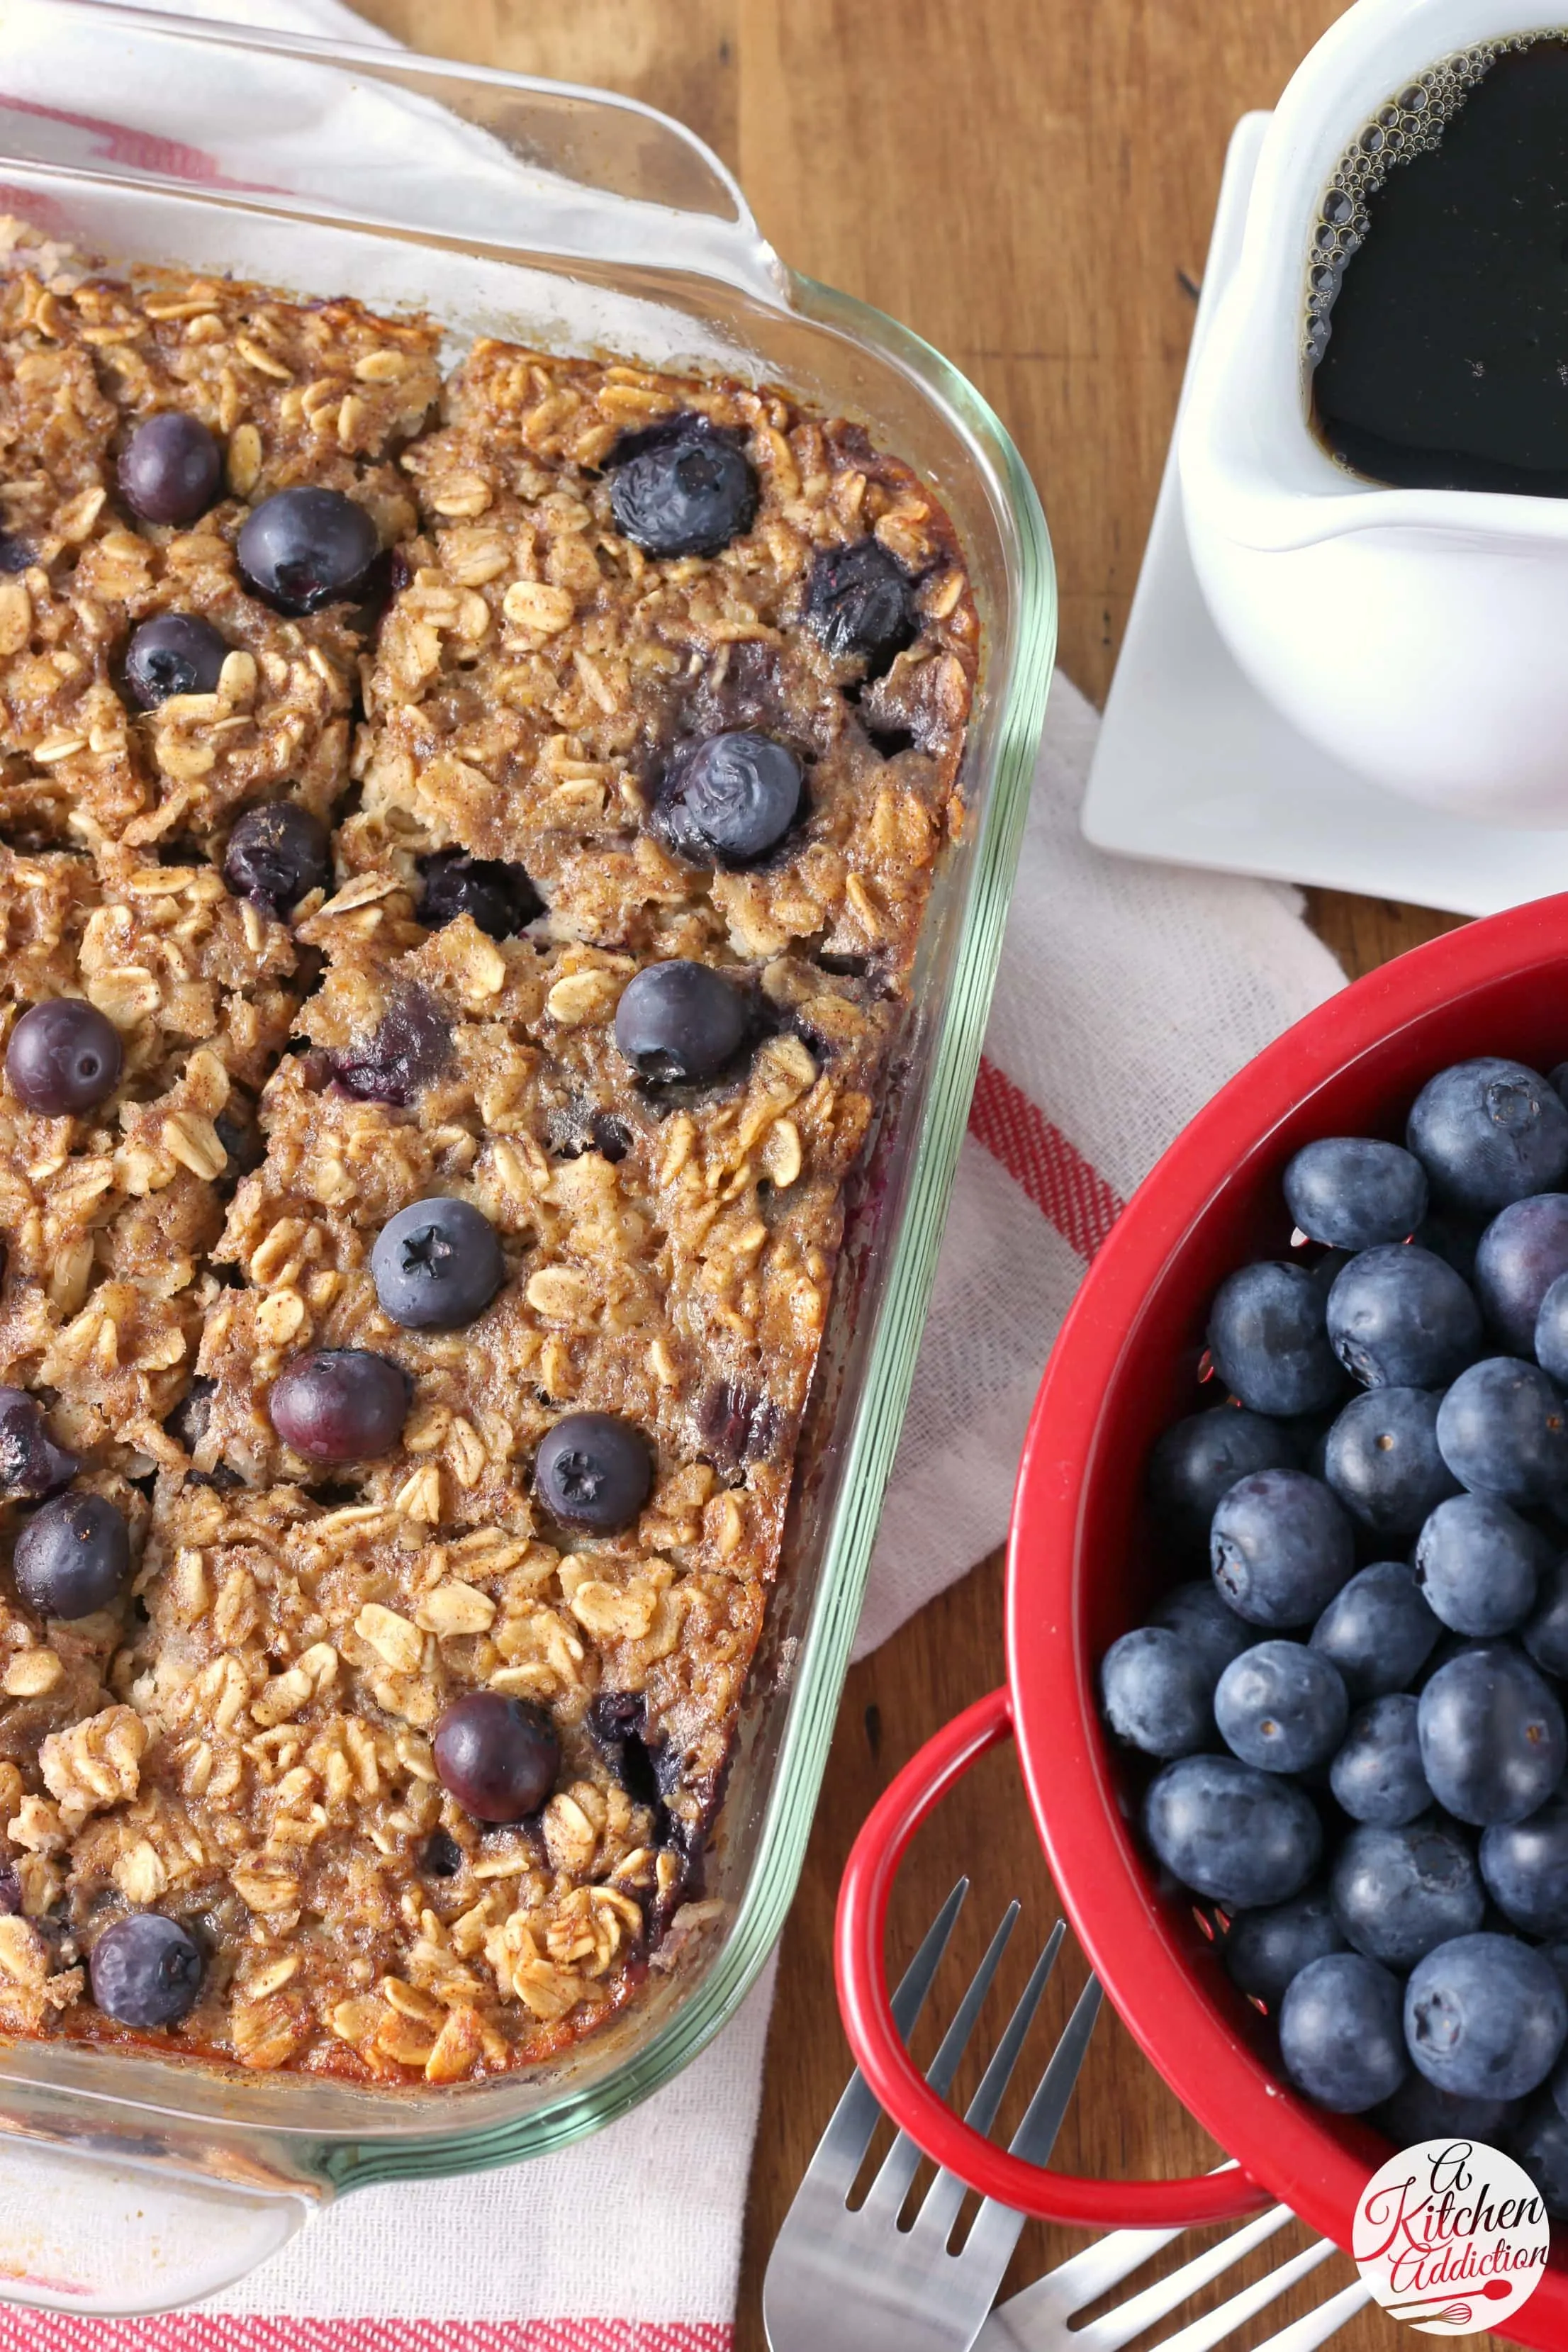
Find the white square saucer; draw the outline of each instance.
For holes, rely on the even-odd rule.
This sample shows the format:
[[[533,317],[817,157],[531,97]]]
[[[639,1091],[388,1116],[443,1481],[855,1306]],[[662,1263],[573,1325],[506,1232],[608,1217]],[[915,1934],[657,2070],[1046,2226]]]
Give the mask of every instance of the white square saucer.
[[[1305,740],[1246,679],[1211,621],[1188,551],[1173,440],[1125,636],[1100,729],[1080,818],[1088,840],[1118,854],[1322,886],[1484,916],[1568,887],[1568,831],[1515,830],[1436,814],[1380,789]],[[1258,111],[1240,120],[1229,146],[1192,344],[1194,354],[1239,255],[1247,202],[1268,116]]]

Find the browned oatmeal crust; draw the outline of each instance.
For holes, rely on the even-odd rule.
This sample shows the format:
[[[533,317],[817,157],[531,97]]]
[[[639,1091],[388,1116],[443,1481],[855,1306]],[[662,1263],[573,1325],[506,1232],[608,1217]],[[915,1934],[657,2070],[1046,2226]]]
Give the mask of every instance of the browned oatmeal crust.
[[[978,635],[959,547],[929,490],[856,425],[812,415],[778,393],[479,342],[442,383],[437,325],[232,283],[91,270],[12,223],[0,292],[0,1040],[39,1002],[85,998],[121,1041],[120,1083],[89,1112],[43,1117],[0,1086],[0,1385],[29,1391],[81,1466],[72,1483],[124,1515],[134,1565],[120,1602],[69,1621],[29,1610],[7,1563],[36,1499],[0,1498],[0,2031],[123,2040],[89,1987],[96,1939],[128,1913],[154,1910],[188,1927],[206,1961],[197,2003],[150,2047],[394,2083],[458,2084],[542,2057],[626,2002],[668,1929],[671,1948],[704,1917],[700,1862],[767,1602],[853,1179],[874,1129],[934,865],[952,824]],[[249,591],[235,551],[246,519],[268,495],[300,486],[341,492],[370,513],[389,567],[378,601],[288,616]],[[752,863],[692,863],[658,817],[660,786],[706,738],[741,729],[789,747],[807,778],[799,818]],[[621,531],[612,500],[617,465],[674,425],[744,452],[755,501],[718,552],[658,557]],[[480,1211],[500,1244],[505,1279],[462,1329],[404,1328],[380,1304],[371,1252],[391,1216],[439,1194]],[[676,957],[717,968],[748,1008],[744,1050],[709,1083],[650,1085],[616,1047],[616,1007],[640,971]],[[374,1460],[326,1470],[279,1437],[268,1397],[283,1368],[317,1349],[369,1350],[400,1367],[409,1401],[399,1439]],[[545,1710],[561,1764],[538,1812],[486,1828],[442,1785],[431,1743],[445,1707],[483,1690]],[[533,1485],[535,1452],[567,1412],[635,1423],[655,1465],[646,1507],[619,1534],[576,1536],[552,1520]],[[200,418],[224,451],[217,503],[181,528],[140,522],[117,490],[116,463],[139,422],[171,409]],[[245,810],[293,801],[331,828],[334,876],[281,916],[226,880],[226,845]],[[907,584],[907,640],[873,664],[827,646],[810,602],[820,566],[875,541]],[[197,614],[228,647],[216,688],[137,708],[122,672],[131,633],[166,614]],[[454,856],[496,862],[521,895],[515,921],[421,920],[432,879]]]

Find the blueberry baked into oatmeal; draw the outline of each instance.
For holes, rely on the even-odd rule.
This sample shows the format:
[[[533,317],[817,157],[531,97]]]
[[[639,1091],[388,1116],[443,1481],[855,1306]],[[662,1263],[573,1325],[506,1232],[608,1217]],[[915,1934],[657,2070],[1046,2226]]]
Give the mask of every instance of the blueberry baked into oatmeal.
[[[936,856],[953,823],[978,626],[952,526],[907,466],[776,393],[479,342],[445,370],[438,326],[225,281],[90,268],[13,222],[0,282],[0,2028],[387,2082],[457,2084],[536,2060],[607,2017],[710,1916],[700,1868],[782,1536],[852,1178],[874,1132]]]

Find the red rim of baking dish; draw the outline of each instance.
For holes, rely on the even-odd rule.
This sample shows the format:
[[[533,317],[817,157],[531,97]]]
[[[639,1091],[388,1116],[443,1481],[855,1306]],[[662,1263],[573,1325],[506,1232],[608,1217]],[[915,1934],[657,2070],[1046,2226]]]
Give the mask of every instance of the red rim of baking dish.
[[[1278,2196],[1315,2229],[1348,2246],[1355,2201],[1389,2145],[1372,2126],[1313,2108],[1285,2084],[1265,2030],[1226,1982],[1178,1890],[1161,1889],[1130,1818],[1136,1802],[1127,1760],[1108,1749],[1095,1707],[1094,1668],[1108,1639],[1137,1620],[1140,1467],[1150,1440],[1190,1400],[1205,1303],[1223,1273],[1249,1255],[1289,1246],[1277,1176],[1292,1151],[1316,1133],[1400,1131],[1403,1111],[1425,1078],[1447,1063],[1494,1052],[1550,1068],[1568,1053],[1568,894],[1461,928],[1378,969],[1302,1019],[1220,1091],[1181,1134],[1130,1202],[1089,1269],[1058,1336],[1034,1407],[1016,1490],[1007,1568],[1008,1685],[969,1709],[924,1747],[885,1793],[857,1840],[841,1889],[836,1945],[841,2006],[857,2060],[883,2105],[929,2154],[979,2190],[1044,2219],[1098,2226],[1169,2226],[1226,2220]],[[1200,2123],[1237,2159],[1241,2173],[1165,2181],[1100,2182],[1022,2163],[973,2132],[931,2092],[908,2056],[889,2014],[883,1943],[888,1898],[908,1839],[962,1771],[1014,1728],[1029,1802],[1063,1905],[1112,2002],[1149,2058]],[[1551,2349],[1568,2344],[1568,2273],[1554,2268],[1510,2323],[1510,2337]],[[1134,1568],[1121,1580],[1104,1564],[1119,1555]]]

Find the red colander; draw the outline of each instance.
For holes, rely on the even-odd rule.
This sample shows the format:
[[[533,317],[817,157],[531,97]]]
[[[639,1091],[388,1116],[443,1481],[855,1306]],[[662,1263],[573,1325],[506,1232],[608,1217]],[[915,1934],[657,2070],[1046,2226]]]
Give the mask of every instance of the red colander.
[[[1136,1788],[1126,1760],[1107,1744],[1096,1712],[1095,1667],[1112,1639],[1141,1622],[1169,1574],[1142,1499],[1142,1467],[1157,1433],[1192,1406],[1208,1303],[1223,1276],[1249,1258],[1289,1254],[1290,1228],[1279,1181],[1291,1154],[1312,1137],[1352,1132],[1402,1137],[1405,1110],[1426,1079],[1448,1063],[1493,1053],[1549,1070],[1568,1057],[1568,895],[1457,929],[1369,974],[1296,1024],[1223,1089],[1177,1139],[1128,1204],[1090,1268],[1054,1348],[1032,1415],[1015,1497],[1008,1559],[1007,1683],[936,1735],[892,1783],[857,1839],[841,1888],[836,1947],[841,2006],[855,2056],[883,2105],[927,2152],[981,2192],[1056,2222],[1100,2227],[1196,2225],[1227,2220],[1277,2199],[1345,2248],[1360,2191],[1392,2148],[1367,2122],[1331,2116],[1297,2096],[1279,2072],[1272,2031],[1229,1983],[1192,1909],[1162,1892],[1135,1831]],[[928,2087],[908,2057],[890,2015],[882,1942],[888,1901],[900,1860],[915,1830],[975,1759],[1011,1732],[1055,1885],[1107,1993],[1145,2053],[1200,2123],[1238,2162],[1240,2172],[1135,2183],[1092,2180],[1024,2163],[968,2128]],[[1552,2352],[1568,2345],[1568,2269],[1556,2254],[1541,2287],[1510,2321],[1510,2337]]]

